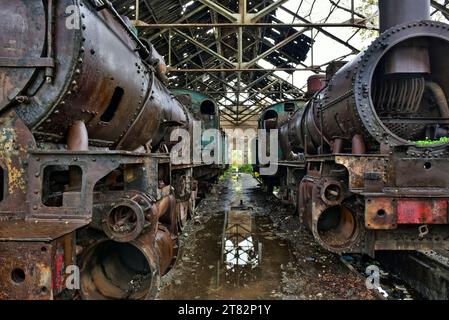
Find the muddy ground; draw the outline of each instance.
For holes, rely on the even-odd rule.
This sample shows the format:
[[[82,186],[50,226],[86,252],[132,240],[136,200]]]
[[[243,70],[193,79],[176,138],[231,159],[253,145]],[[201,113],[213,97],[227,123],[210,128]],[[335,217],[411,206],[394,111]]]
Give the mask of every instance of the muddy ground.
[[[226,300],[239,299],[299,299],[303,300],[330,299],[348,300],[353,299],[375,299],[374,294],[366,289],[364,280],[351,272],[340,262],[339,257],[324,250],[315,243],[309,231],[300,227],[298,218],[293,215],[292,209],[281,204],[279,200],[273,196],[265,194],[251,175],[242,174],[238,177],[229,177],[222,180],[213,188],[212,193],[200,203],[193,221],[187,226],[181,239],[181,248],[176,265],[162,280],[162,285],[158,299],[222,299]],[[233,206],[239,205],[242,200],[244,205],[252,207],[251,213],[255,224],[252,237],[255,249],[257,262],[249,266],[233,266],[225,263],[222,250],[225,214]]]

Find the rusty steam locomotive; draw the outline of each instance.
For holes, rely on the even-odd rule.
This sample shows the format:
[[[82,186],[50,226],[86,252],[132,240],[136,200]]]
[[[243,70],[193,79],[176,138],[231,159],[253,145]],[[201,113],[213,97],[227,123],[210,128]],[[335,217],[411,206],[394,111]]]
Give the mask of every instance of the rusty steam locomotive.
[[[177,97],[166,88],[165,66],[152,46],[137,37],[129,22],[118,14],[109,1],[73,0],[0,0],[0,6],[0,231],[0,299],[49,299],[67,295],[67,267],[80,266],[80,297],[84,299],[150,299],[157,293],[160,278],[170,269],[177,255],[178,237],[189,215],[193,213],[198,193],[219,175],[222,166],[197,164],[172,165],[169,156],[171,148],[170,133],[177,128],[192,130],[193,120],[201,120],[210,128],[219,128],[219,118],[215,103],[206,97],[185,91]]]
[[[310,81],[312,97],[304,107],[280,111],[275,108],[268,109],[262,116],[260,124],[265,129],[278,128],[281,154],[280,168],[276,176],[261,178],[270,186],[279,186],[281,198],[296,205],[301,220],[312,232],[318,243],[328,250],[336,253],[353,252],[374,255],[376,250],[412,250],[449,248],[449,227],[448,212],[449,190],[449,65],[446,58],[449,53],[449,25],[430,20],[430,0],[379,0],[381,35],[351,62],[344,64],[333,62],[324,78],[315,76]]]

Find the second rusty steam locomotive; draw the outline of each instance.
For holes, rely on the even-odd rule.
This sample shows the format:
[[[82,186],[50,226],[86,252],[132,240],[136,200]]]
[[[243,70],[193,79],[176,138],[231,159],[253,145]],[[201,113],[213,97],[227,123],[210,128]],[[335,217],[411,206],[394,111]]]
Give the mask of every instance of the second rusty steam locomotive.
[[[376,250],[449,249],[449,219],[448,212],[449,190],[449,68],[447,61],[449,50],[449,25],[430,20],[430,0],[405,0],[395,1],[379,0],[381,35],[352,61],[343,65],[332,64],[326,79],[307,104],[293,112],[278,112],[271,108],[262,115],[261,124],[264,129],[279,128],[279,143],[283,159],[279,162],[280,168],[276,176],[261,177],[267,184],[280,186],[280,194],[286,200],[295,204],[302,221],[312,232],[316,240],[327,250],[338,253],[353,252],[374,255]],[[314,76],[311,88],[315,88],[320,79]],[[283,120],[281,115],[286,113],[288,117]]]
[[[138,38],[127,21],[118,14],[109,1],[72,0],[0,0],[0,286],[0,299],[49,299],[72,293],[67,291],[67,270],[78,265],[81,269],[80,297],[86,299],[149,299],[155,297],[161,276],[169,270],[177,256],[178,236],[194,209],[197,197],[220,173],[222,166],[195,164],[172,165],[169,154],[173,145],[169,136],[176,128],[192,131],[193,120],[201,120],[207,128],[219,128],[218,111],[213,101],[196,93],[184,91],[177,97],[165,87],[164,66],[154,48]]]

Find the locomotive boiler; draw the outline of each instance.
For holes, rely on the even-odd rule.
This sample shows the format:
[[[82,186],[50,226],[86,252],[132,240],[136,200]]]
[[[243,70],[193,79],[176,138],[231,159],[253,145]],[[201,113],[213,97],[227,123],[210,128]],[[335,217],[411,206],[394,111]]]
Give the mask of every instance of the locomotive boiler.
[[[293,195],[290,199],[297,207],[302,222],[310,228],[317,241],[327,250],[338,253],[351,252],[374,254],[376,250],[409,250],[449,248],[449,225],[448,216],[449,182],[448,168],[449,164],[449,68],[446,57],[449,53],[449,25],[430,20],[430,0],[406,0],[394,1],[380,0],[380,35],[368,48],[333,74],[330,67],[325,85],[309,102],[305,107],[300,109],[286,122],[279,124],[280,145],[286,158],[280,161],[280,166],[287,169],[282,182]]]
[[[192,131],[192,121],[208,119],[209,125],[218,129],[218,111],[212,101],[194,114],[192,104],[183,103],[165,87],[165,66],[152,46],[140,39],[130,27],[129,21],[118,14],[109,1],[83,0],[0,0],[0,244],[0,299],[47,299],[65,296],[89,299],[148,299],[156,297],[160,279],[172,266],[178,251],[178,237],[189,215],[193,214],[202,176],[211,181],[220,171],[222,167],[187,164],[177,166],[170,163],[170,133],[177,127]],[[75,275],[80,267],[80,289],[74,277],[68,282],[69,275]]]

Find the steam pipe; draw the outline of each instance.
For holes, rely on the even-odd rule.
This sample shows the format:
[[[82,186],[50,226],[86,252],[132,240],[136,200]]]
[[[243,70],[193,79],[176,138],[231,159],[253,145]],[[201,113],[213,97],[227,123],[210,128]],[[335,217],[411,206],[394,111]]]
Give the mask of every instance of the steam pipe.
[[[426,81],[425,87],[432,92],[436,100],[436,102],[439,108],[441,117],[445,118],[449,118],[449,108],[448,101],[447,101],[445,93],[441,87],[441,86],[434,82],[430,81]]]
[[[88,134],[86,126],[83,121],[75,121],[69,129],[67,136],[67,149],[70,151],[88,151]]]
[[[355,134],[352,140],[352,154],[357,155],[361,155],[366,153],[366,147],[363,136],[359,134]]]
[[[70,151],[89,151],[89,143],[88,132],[85,123],[82,121],[76,121],[70,127],[68,131],[67,138],[67,149]],[[77,190],[81,186],[82,182],[82,177],[75,168],[70,167],[69,175],[70,183],[66,191]]]

